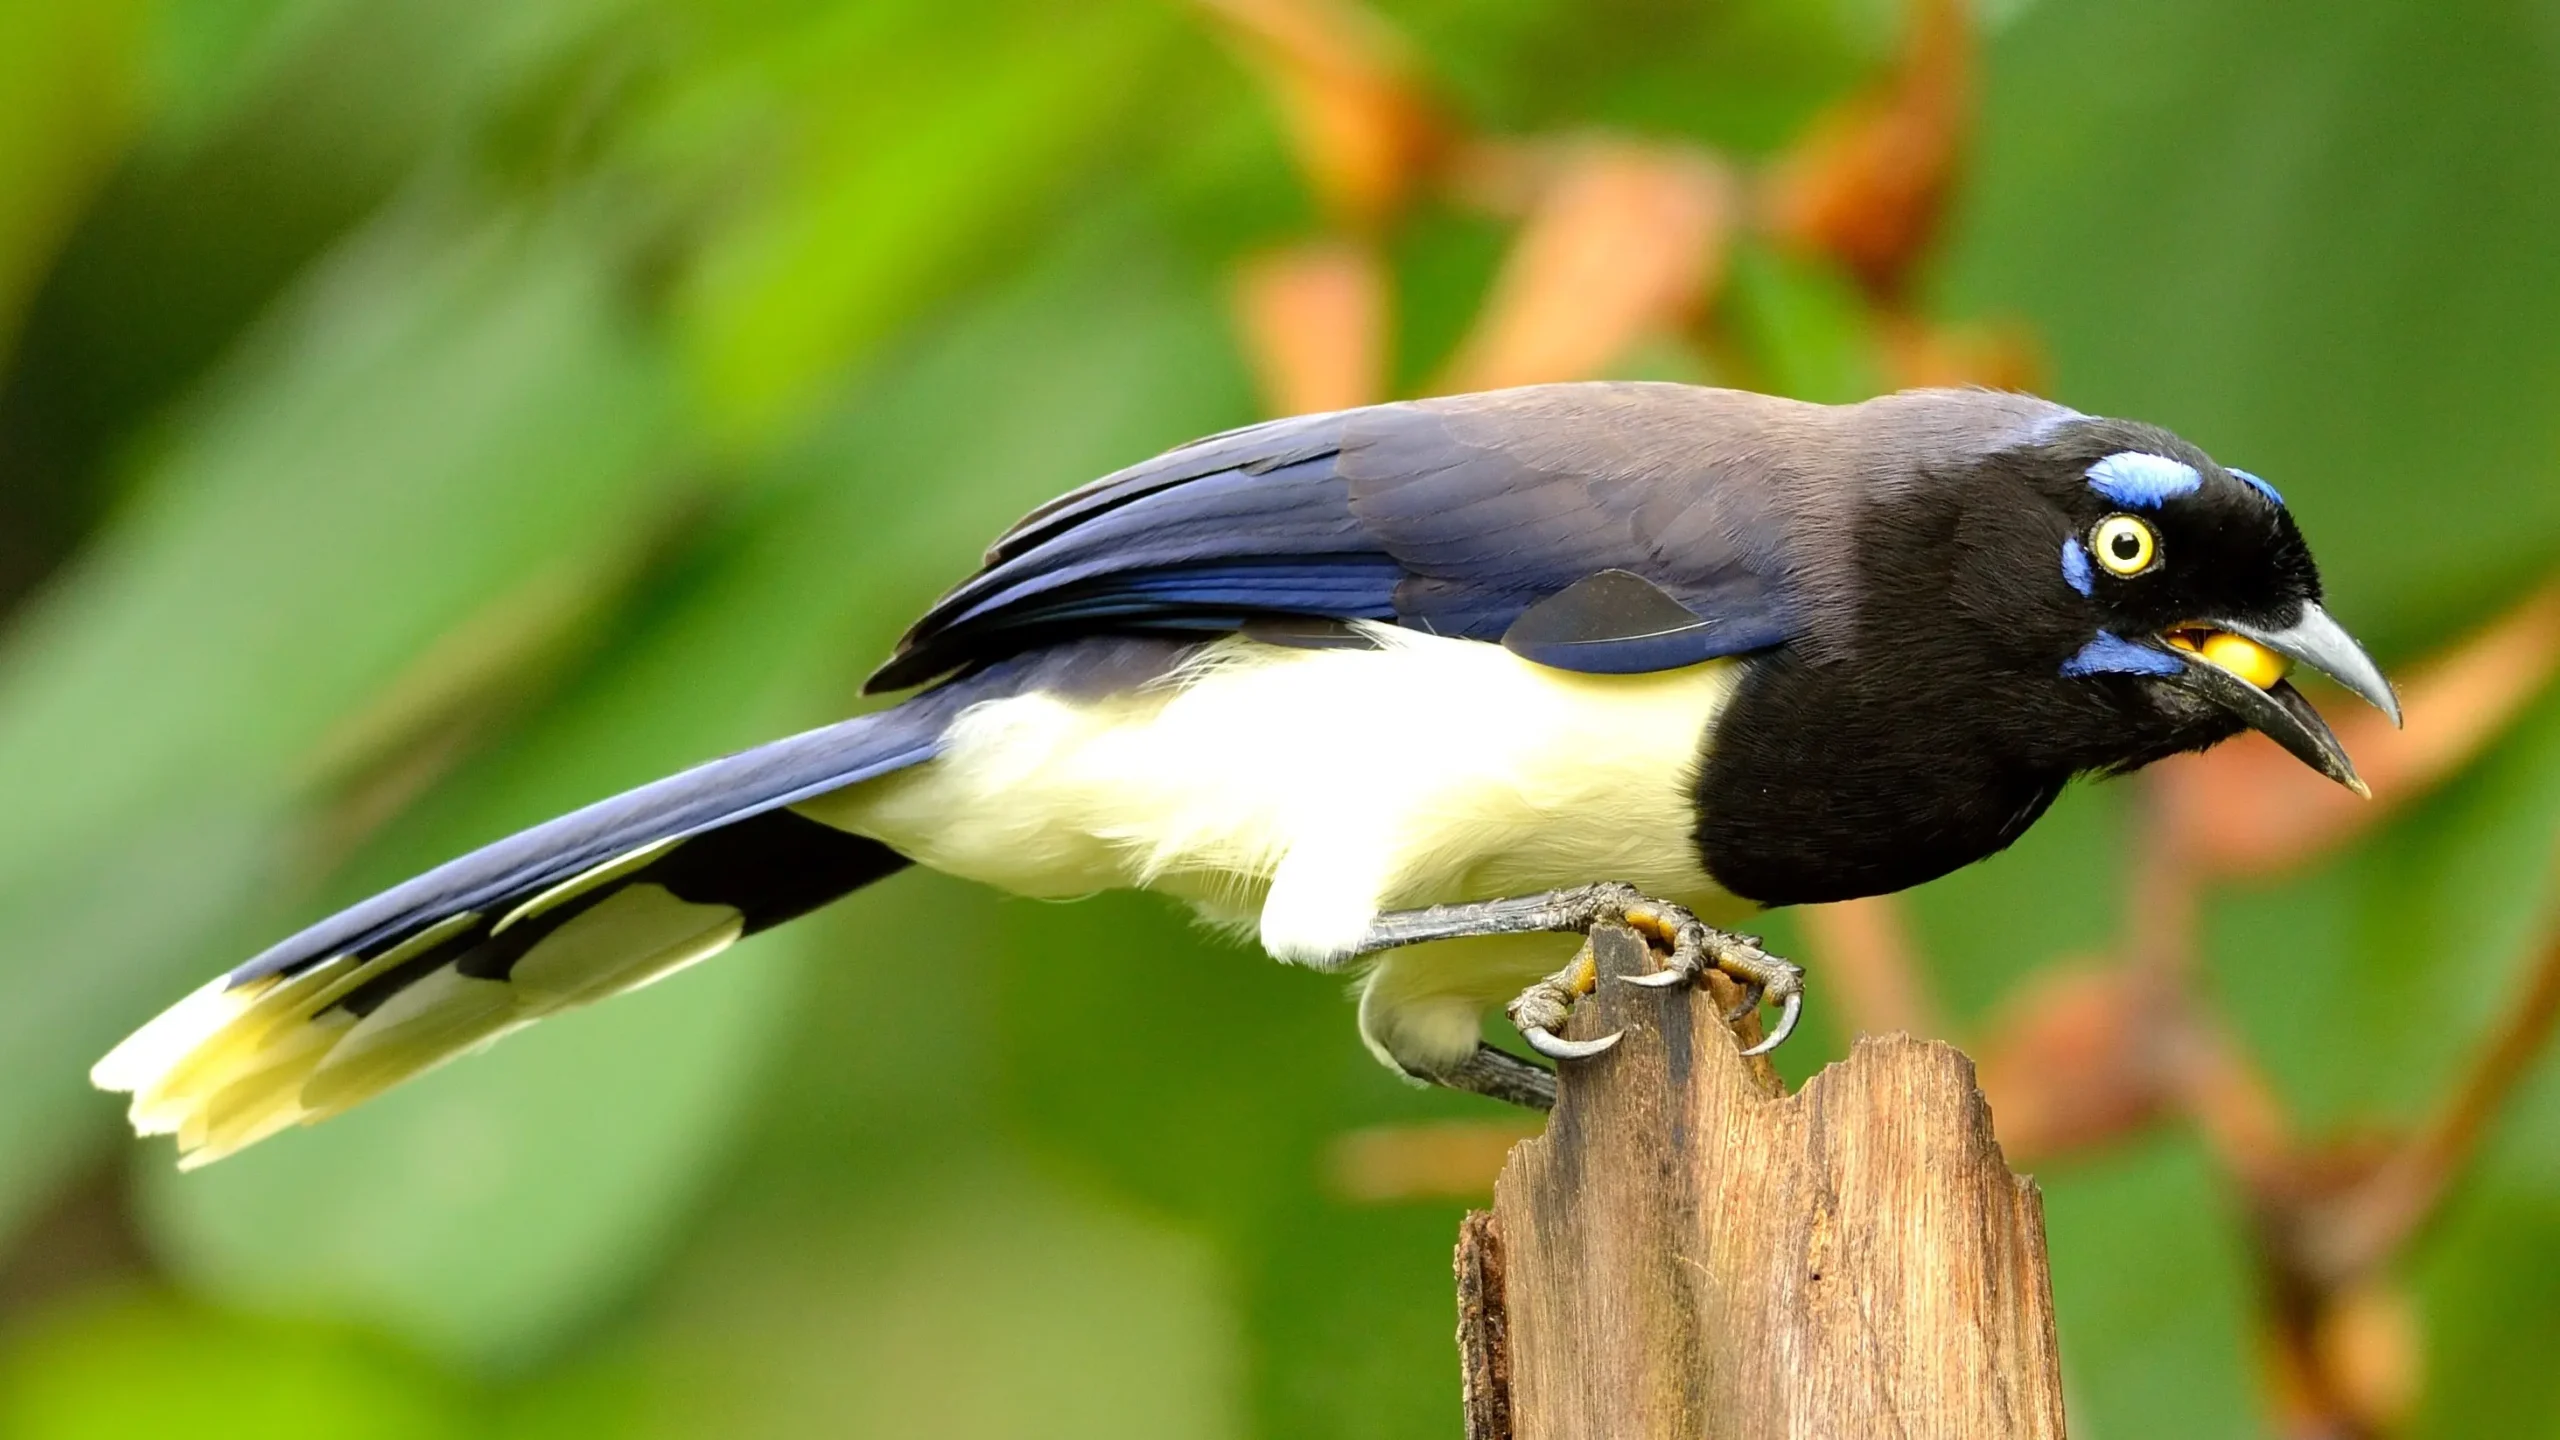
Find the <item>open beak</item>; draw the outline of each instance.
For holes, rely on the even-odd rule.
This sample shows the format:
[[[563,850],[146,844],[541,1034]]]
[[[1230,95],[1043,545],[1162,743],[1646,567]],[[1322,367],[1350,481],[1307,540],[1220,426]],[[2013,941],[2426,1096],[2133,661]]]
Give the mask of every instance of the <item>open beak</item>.
[[[2310,704],[2282,678],[2292,661],[2308,665],[2380,709],[2397,727],[2403,719],[2396,693],[2363,648],[2318,605],[2306,602],[2300,619],[2282,630],[2236,621],[2204,621],[2176,628],[2163,637],[2188,669],[2179,682],[2266,735],[2310,767],[2366,797],[2370,794],[2332,731]]]

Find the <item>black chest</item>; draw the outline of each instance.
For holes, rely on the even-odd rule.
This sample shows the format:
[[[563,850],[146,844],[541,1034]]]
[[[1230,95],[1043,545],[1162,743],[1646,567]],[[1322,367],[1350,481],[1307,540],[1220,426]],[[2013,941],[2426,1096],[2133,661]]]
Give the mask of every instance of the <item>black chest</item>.
[[[1732,893],[1766,905],[1828,902],[1895,891],[1944,875],[2008,846],[2044,812],[2072,773],[2009,742],[2001,717],[1984,709],[1985,696],[1951,693],[1930,685],[1852,684],[1785,651],[1755,659],[1710,735],[1695,785],[1699,812],[1696,838],[1706,872]]]

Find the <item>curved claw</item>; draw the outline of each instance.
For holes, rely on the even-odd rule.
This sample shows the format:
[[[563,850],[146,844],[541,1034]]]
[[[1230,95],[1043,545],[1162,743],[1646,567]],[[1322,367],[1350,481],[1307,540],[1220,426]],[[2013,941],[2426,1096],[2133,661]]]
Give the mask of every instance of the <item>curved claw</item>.
[[[1786,1040],[1797,1025],[1804,996],[1799,988],[1786,992],[1781,1002],[1781,1014],[1776,1026],[1762,1041],[1741,1052],[1746,1057],[1762,1055],[1771,1052]]]
[[[1623,1037],[1623,1030],[1588,1040],[1578,1041],[1561,1038],[1541,1025],[1521,1028],[1521,1034],[1531,1049],[1539,1054],[1558,1061],[1586,1059],[1606,1052]]]
[[[1669,989],[1688,983],[1689,977],[1684,971],[1676,968],[1666,968],[1654,971],[1615,977],[1624,983],[1654,989]]]

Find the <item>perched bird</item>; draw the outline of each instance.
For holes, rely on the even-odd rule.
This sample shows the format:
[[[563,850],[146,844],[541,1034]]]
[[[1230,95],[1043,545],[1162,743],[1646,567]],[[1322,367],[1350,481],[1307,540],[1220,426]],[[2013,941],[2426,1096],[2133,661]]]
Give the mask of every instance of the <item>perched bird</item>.
[[[95,1066],[143,1133],[173,1133],[190,1165],[346,1108],[543,1015],[640,986],[916,863],[1037,897],[1132,886],[1168,892],[1286,961],[1328,971],[1364,964],[1358,1027],[1369,1049],[1403,1075],[1540,1105],[1553,1096],[1552,1072],[1479,1040],[1485,1011],[1506,999],[1532,1048],[1566,1063],[1597,1046],[1554,1034],[1589,971],[1552,974],[1557,933],[1624,918],[1659,942],[1664,984],[1718,966],[1785,1008],[1770,1045],[1794,1023],[1800,970],[1697,918],[1892,892],[1950,872],[2014,842],[2076,774],[2121,772],[2255,728],[2336,781],[2363,788],[2329,728],[2282,676],[2301,661],[2398,718],[2383,674],[2325,611],[2315,562],[2277,491],[2161,429],[1989,390],[1920,390],[1837,407],[1671,384],[1560,384],[1271,421],[1197,441],[1096,481],[1025,516],[908,632],[869,689],[925,688],[898,705],[709,763],[493,843],[313,925],[176,1004]]]

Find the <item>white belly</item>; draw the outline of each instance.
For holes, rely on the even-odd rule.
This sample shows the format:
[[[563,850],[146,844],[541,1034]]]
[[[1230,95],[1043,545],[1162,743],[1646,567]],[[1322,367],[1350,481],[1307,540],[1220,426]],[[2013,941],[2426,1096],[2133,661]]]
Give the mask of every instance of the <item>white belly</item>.
[[[923,864],[1029,895],[1059,897],[1130,885],[1180,894],[1216,921],[1258,924],[1263,944],[1280,958],[1322,964],[1341,961],[1377,912],[1614,879],[1710,909],[1730,904],[1697,862],[1692,782],[1708,723],[1735,683],[1732,661],[1634,677],[1580,675],[1536,666],[1496,646],[1376,626],[1379,650],[1302,650],[1225,640],[1178,673],[1140,692],[1080,701],[1040,692],[985,703],[962,714],[936,761],[799,806],[814,819],[878,838]]]

